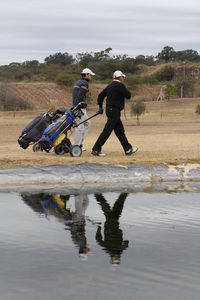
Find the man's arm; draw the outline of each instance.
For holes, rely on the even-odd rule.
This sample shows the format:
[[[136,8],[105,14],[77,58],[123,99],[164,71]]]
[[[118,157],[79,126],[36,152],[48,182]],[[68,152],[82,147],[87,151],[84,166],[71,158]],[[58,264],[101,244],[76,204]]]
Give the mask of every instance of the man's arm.
[[[121,87],[121,91],[123,95],[126,99],[130,99],[131,98],[131,94],[129,90],[126,88],[124,84],[122,84]]]
[[[97,103],[101,109],[103,107],[103,103],[104,99],[107,95],[107,87],[103,90],[102,90],[98,96]]]

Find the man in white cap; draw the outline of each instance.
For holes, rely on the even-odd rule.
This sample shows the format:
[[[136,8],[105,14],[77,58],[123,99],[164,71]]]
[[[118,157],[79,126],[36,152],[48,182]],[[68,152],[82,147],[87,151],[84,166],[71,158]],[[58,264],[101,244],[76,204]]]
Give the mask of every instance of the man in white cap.
[[[102,132],[98,138],[92,150],[92,154],[98,156],[105,156],[105,154],[101,152],[101,149],[111,134],[114,129],[115,134],[119,140],[123,148],[126,155],[131,155],[137,151],[137,148],[132,146],[128,141],[125,132],[124,127],[120,118],[121,112],[124,109],[125,99],[130,99],[131,95],[130,91],[126,88],[124,84],[123,84],[125,76],[121,71],[118,70],[113,73],[113,81],[100,93],[98,97],[97,102],[99,106],[99,111],[103,114],[103,101],[106,96],[106,108],[107,122]]]
[[[81,74],[82,78],[76,82],[73,88],[73,96],[72,94],[73,100],[73,106],[77,106],[80,102],[85,102],[87,105],[86,93],[87,95],[88,90],[89,82],[95,74],[88,68],[86,68],[82,70]],[[74,145],[78,145],[82,147],[82,151],[86,150],[81,146],[83,145],[83,141],[87,133],[90,126],[90,121],[87,121],[75,128]],[[88,119],[88,117],[86,109],[82,109],[83,114],[80,119],[79,117],[76,124],[78,124],[82,122],[87,119]]]

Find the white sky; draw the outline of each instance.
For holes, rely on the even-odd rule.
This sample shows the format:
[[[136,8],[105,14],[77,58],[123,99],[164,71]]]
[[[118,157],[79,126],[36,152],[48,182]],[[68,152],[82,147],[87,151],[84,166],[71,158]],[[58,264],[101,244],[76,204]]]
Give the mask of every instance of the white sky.
[[[99,51],[110,47],[114,50],[110,54],[127,54],[133,57],[140,54],[149,55],[156,55],[162,50],[164,46],[172,46],[176,51],[181,50],[192,49],[200,52],[200,0],[169,0],[164,3],[156,0],[81,0],[0,0],[0,65],[29,60],[36,59],[43,63],[45,57],[56,52],[67,52],[74,55],[79,52],[84,52]]]

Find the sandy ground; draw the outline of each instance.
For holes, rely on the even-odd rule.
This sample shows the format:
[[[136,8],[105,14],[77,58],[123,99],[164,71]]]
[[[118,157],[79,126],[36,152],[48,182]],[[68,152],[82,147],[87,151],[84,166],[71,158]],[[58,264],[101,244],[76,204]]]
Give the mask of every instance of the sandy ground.
[[[85,140],[84,147],[88,150],[80,157],[74,158],[67,154],[60,156],[53,153],[48,153],[42,152],[34,153],[31,146],[26,150],[21,149],[17,142],[18,137],[25,125],[35,117],[40,112],[18,112],[14,114],[13,112],[0,112],[0,167],[4,168],[16,166],[39,165],[48,165],[74,163],[98,163],[121,164],[128,164],[135,163],[139,164],[166,163],[176,164],[185,163],[200,163],[200,116],[195,113],[196,104],[200,103],[200,99],[179,99],[175,100],[158,102],[150,102],[145,105],[147,106],[146,113],[140,118],[141,126],[136,126],[136,119],[130,115],[129,106],[126,106],[126,119],[123,111],[122,118],[125,128],[127,136],[131,144],[139,148],[138,152],[131,156],[125,156],[122,147],[113,132],[111,136],[102,149],[106,156],[104,157],[95,157],[91,155],[91,149],[103,127],[106,120],[105,114],[97,117],[91,120],[91,127]],[[91,115],[97,110],[94,107],[89,109],[88,114]],[[70,138],[73,142],[73,131]]]

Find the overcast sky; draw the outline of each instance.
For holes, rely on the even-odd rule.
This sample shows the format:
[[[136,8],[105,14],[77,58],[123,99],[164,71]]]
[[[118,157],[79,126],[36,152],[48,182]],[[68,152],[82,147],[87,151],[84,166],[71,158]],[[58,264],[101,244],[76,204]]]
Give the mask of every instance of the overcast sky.
[[[101,0],[97,1],[93,0],[0,0],[0,65],[8,64],[12,62],[21,62],[36,59],[43,63],[45,57],[56,52],[67,52],[74,55],[79,52],[86,52],[99,51],[110,47],[114,50],[110,54],[127,54],[134,57],[140,54],[149,55],[156,55],[162,50],[164,46],[172,46],[176,51],[181,50],[192,49],[200,52],[200,0],[171,0],[165,1],[149,0]]]

